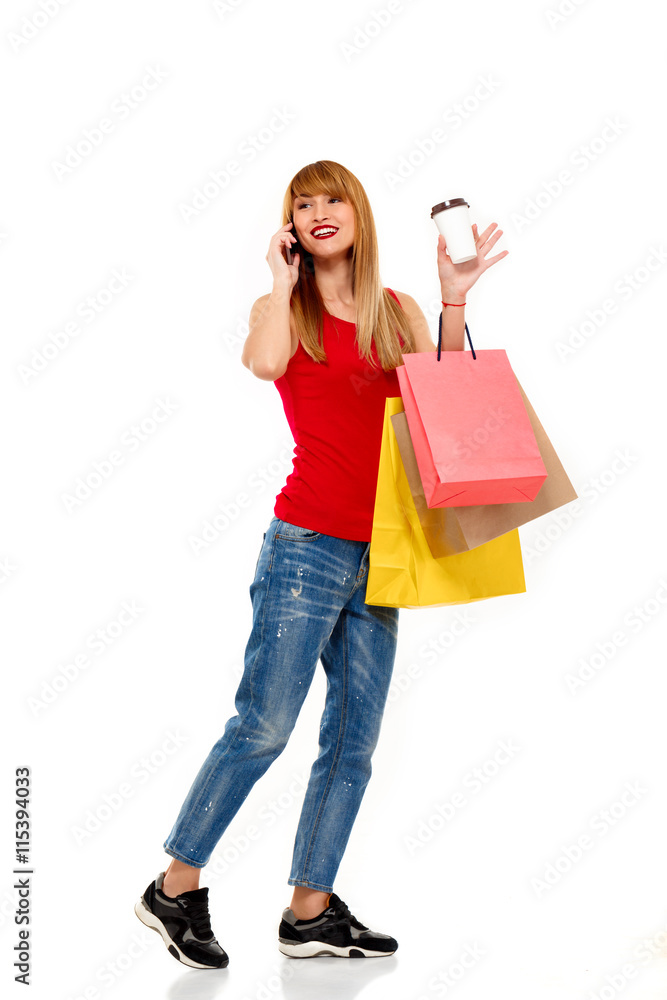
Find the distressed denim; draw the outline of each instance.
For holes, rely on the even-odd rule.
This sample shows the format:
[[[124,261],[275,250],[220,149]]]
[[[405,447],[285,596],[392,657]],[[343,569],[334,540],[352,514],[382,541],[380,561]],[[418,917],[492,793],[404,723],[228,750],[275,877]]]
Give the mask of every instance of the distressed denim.
[[[235,696],[236,714],[228,719],[222,736],[213,746],[196,777],[163,848],[168,855],[195,867],[205,867],[216,845],[255,784],[286,747],[320,659],[327,678],[326,699],[321,719],[318,756],[312,765],[295,838],[289,884],[333,892],[333,883],[372,771],[371,758],[378,741],[395,658],[398,628],[398,609],[365,604],[370,543],[339,538],[290,524],[274,516],[265,532],[250,590],[254,619],[244,658],[244,671]]]

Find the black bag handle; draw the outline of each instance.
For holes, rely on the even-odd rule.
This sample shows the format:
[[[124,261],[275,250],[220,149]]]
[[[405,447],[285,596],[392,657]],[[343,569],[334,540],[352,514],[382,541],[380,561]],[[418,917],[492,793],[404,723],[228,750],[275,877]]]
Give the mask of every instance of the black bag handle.
[[[437,351],[437,360],[440,361],[441,359],[442,331],[442,310],[439,316],[438,350]],[[471,350],[473,359],[476,360],[476,356],[469,333],[467,322],[465,324],[465,331],[467,335]]]

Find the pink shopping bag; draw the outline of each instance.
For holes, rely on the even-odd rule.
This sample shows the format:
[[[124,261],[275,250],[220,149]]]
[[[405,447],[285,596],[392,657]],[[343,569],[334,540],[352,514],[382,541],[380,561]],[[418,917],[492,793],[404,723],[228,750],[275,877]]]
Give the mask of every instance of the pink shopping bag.
[[[396,369],[408,425],[428,506],[436,507],[513,503],[534,500],[548,474],[516,379],[505,350],[441,351],[441,331],[438,351],[403,354],[404,364]]]

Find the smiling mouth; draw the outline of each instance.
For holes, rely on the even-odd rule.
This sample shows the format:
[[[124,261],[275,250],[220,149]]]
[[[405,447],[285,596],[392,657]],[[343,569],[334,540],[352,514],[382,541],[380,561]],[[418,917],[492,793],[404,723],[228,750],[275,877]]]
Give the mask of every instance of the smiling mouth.
[[[312,231],[311,234],[315,239],[325,239],[335,235],[338,230],[336,227],[319,227]]]

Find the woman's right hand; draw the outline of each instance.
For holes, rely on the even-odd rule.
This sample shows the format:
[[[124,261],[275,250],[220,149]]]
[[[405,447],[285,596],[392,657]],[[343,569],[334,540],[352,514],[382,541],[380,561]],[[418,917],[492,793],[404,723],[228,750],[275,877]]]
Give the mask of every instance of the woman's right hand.
[[[266,258],[275,280],[288,280],[290,294],[299,277],[299,254],[295,253],[292,258],[293,263],[288,265],[284,251],[285,248],[290,248],[296,242],[296,238],[292,233],[293,223],[289,222],[281,228],[272,236]]]

